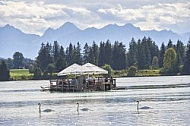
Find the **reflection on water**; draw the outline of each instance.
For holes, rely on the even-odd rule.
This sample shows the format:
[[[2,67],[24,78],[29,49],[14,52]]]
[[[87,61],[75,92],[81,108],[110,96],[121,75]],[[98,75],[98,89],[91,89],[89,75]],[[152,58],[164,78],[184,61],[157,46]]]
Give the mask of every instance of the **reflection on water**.
[[[118,86],[123,86],[127,87],[127,90],[103,92],[70,93],[60,93],[40,92],[40,86],[48,86],[49,82],[47,81],[20,81],[0,82],[0,112],[4,114],[0,114],[0,125],[80,125],[114,125],[163,125],[188,125],[190,121],[190,76],[178,76],[174,77],[154,77],[118,78],[117,81]],[[137,100],[140,100],[140,106],[150,106],[152,109],[137,111]],[[76,102],[80,103],[80,108],[88,108],[88,111],[77,110]],[[43,112],[39,113],[38,103],[42,104],[41,108]],[[55,110],[50,112],[44,112],[45,109],[50,109]]]

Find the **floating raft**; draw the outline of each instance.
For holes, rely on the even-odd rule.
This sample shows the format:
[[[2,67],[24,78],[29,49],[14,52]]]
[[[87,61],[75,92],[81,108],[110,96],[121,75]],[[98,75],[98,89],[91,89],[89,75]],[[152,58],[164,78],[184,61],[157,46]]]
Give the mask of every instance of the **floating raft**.
[[[103,91],[114,90],[123,89],[120,87],[116,87],[116,79],[110,78],[101,78],[87,79],[83,76],[79,76],[73,79],[62,79],[50,80],[50,82],[49,87],[45,87],[41,86],[42,91],[47,91],[47,90],[51,91],[66,92],[77,92],[94,91]]]

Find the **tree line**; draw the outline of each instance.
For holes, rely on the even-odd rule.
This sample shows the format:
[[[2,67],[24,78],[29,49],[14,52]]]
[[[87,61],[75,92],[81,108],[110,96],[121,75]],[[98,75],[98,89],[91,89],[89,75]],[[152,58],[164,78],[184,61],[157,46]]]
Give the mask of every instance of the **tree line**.
[[[163,42],[160,48],[156,44],[150,37],[144,37],[141,39],[136,40],[133,38],[130,40],[128,50],[126,50],[126,46],[122,42],[116,41],[113,44],[109,39],[105,42],[101,41],[98,46],[94,40],[91,46],[86,42],[83,48],[82,48],[79,42],[75,45],[71,43],[65,48],[56,41],[52,44],[48,42],[46,43],[42,43],[39,51],[35,60],[31,65],[31,60],[27,59],[23,57],[22,53],[16,51],[13,56],[13,60],[7,58],[6,63],[8,64],[8,68],[16,68],[29,67],[30,72],[34,73],[34,79],[37,79],[43,73],[45,76],[49,73],[58,72],[63,69],[74,63],[83,64],[89,62],[101,67],[105,65],[109,65],[112,69],[117,70],[125,70],[130,68],[143,70],[144,69],[160,69],[161,75],[175,75],[179,73],[182,74],[190,74],[190,39],[187,44],[188,45],[184,45],[179,39],[175,45],[170,39],[166,46]],[[12,66],[9,64],[13,64]],[[29,66],[26,64],[30,64]]]
[[[98,66],[102,66],[106,64],[109,64],[113,69],[117,70],[126,69],[127,67],[127,61],[125,45],[121,42],[116,41],[112,46],[111,42],[108,40],[105,42],[100,42],[100,46],[98,46],[95,42],[90,46],[87,42],[84,46],[83,50],[82,52],[81,46],[78,42],[76,46],[71,43],[68,45],[70,46],[65,49],[56,42],[55,40],[53,45],[49,44],[51,43],[44,44],[43,43],[36,59],[36,62],[38,66],[42,71],[46,71],[51,66],[53,66],[55,71],[58,72],[64,68],[74,63],[81,64],[83,64],[89,62],[94,64]]]
[[[189,40],[187,45],[185,45],[179,40],[178,39],[177,44],[172,44],[174,43],[170,40],[169,40],[167,45],[166,46],[163,42],[160,48],[156,45],[154,41],[149,37],[148,38],[144,37],[141,41],[140,39],[136,41],[133,38],[129,44],[129,48],[128,53],[127,52],[129,66],[134,66],[138,68],[139,69],[161,69],[161,75],[175,75],[179,73],[184,74],[190,74],[190,56],[189,52],[190,48],[190,40]]]
[[[36,60],[36,65],[43,73],[47,73],[58,72],[61,70],[74,63],[83,64],[89,62],[101,67],[105,65],[109,65],[112,69],[117,70],[126,70],[132,66],[138,69],[160,69],[161,75],[177,75],[178,73],[185,74],[190,74],[189,64],[188,63],[190,59],[188,53],[190,40],[186,46],[178,39],[177,44],[173,44],[173,43],[170,39],[166,46],[163,42],[160,49],[156,44],[150,37],[145,37],[136,41],[133,37],[130,42],[128,52],[125,46],[122,42],[116,41],[113,44],[108,40],[105,42],[102,41],[98,46],[94,40],[91,46],[87,42],[82,49],[79,42],[74,46],[71,42],[67,48],[62,47],[64,46],[59,45],[55,40],[52,46],[51,43],[45,43],[47,44],[42,43],[41,48],[38,53]]]

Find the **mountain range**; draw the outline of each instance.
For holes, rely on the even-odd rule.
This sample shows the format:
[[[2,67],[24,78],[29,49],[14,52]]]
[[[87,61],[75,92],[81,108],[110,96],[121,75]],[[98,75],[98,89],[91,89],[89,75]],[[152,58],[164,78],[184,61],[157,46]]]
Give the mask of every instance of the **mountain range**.
[[[12,58],[14,53],[18,51],[22,53],[26,59],[27,58],[35,59],[37,56],[41,46],[42,42],[44,43],[49,42],[53,44],[54,41],[59,41],[57,42],[65,48],[67,48],[68,47],[70,43],[75,44],[78,42],[81,44],[81,48],[83,48],[85,43],[88,43],[90,46],[94,40],[98,46],[101,41],[105,42],[109,39],[113,44],[115,41],[119,41],[126,45],[127,49],[132,38],[135,38],[135,40],[142,39],[144,36],[149,37],[160,47],[160,46],[163,41],[166,45],[167,44],[170,38],[175,44],[177,40],[181,40],[185,45],[187,43],[190,37],[190,32],[189,32],[182,34],[178,34],[170,30],[163,30],[159,31],[155,30],[141,30],[140,28],[128,23],[122,26],[118,26],[117,24],[111,24],[107,25],[104,27],[99,29],[92,27],[87,28],[83,30],[79,29],[77,26],[70,22],[67,22],[57,29],[48,28],[44,33],[42,36],[41,36],[34,34],[27,34],[23,32],[17,28],[8,24],[3,27],[0,27],[0,57],[3,58]]]

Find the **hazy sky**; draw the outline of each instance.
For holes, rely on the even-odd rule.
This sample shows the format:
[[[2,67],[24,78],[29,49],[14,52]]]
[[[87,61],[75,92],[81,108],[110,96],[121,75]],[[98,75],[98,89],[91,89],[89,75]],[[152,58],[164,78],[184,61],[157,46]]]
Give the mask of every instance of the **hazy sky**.
[[[146,30],[151,29],[160,30],[164,29],[171,30],[178,33],[190,32],[190,0],[0,0],[0,28],[8,24],[20,29],[26,33],[33,33],[37,34],[42,35],[45,30],[50,27],[54,29],[58,28],[66,22],[71,22],[81,29],[84,29],[88,27],[93,27],[100,28],[108,24],[114,24],[123,25],[127,23],[131,23],[136,26],[141,28],[142,30]]]

